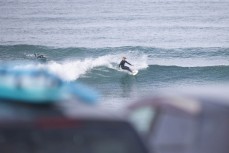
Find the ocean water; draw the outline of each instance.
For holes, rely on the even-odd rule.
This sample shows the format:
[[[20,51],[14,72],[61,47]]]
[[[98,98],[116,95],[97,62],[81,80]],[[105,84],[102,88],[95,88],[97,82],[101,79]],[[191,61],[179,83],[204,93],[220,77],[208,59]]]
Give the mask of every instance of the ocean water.
[[[90,86],[101,93],[101,101],[115,107],[123,103],[152,94],[156,90],[166,88],[181,88],[193,86],[207,86],[222,85],[227,86],[229,82],[229,0],[61,0],[57,1],[51,0],[8,0],[6,1],[0,0],[0,65],[9,65],[16,69],[44,68],[56,74],[67,81],[80,81]],[[127,61],[134,65],[131,69],[136,69],[140,71],[136,76],[132,76],[125,72],[118,69],[118,64],[123,56],[127,57]],[[41,63],[34,58],[34,53],[44,54],[48,59],[46,63]]]

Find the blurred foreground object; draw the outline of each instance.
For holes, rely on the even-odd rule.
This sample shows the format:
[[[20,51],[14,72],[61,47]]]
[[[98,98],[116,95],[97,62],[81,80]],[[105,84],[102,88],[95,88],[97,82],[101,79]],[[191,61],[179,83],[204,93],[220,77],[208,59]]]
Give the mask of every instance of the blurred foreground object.
[[[96,101],[97,95],[89,88],[81,84],[66,83],[54,75],[42,70],[32,70],[28,71],[22,70],[0,69],[0,153],[147,153],[147,149],[141,140],[138,134],[130,123],[120,114],[113,113],[100,108],[96,105],[85,105],[85,103],[93,103]],[[78,99],[72,99],[68,97],[74,96]],[[83,102],[77,103],[75,102],[79,100]]]
[[[131,124],[120,116],[109,111],[103,110],[93,105],[83,105],[83,103],[65,102],[61,103],[43,104],[42,105],[23,103],[12,103],[0,101],[0,152],[3,153],[148,153],[145,146],[141,140],[140,137]]]
[[[58,77],[44,70],[18,70],[7,68],[0,68],[0,99],[15,101],[27,102],[41,104],[41,103],[54,102],[70,99],[74,96],[80,100],[80,101],[93,103],[97,100],[98,96],[96,92],[82,84],[69,82],[65,82]]]
[[[229,103],[229,99],[224,97],[204,94],[203,95],[199,94],[159,94],[150,98],[142,99],[128,106],[129,118],[144,138],[152,153],[228,153],[229,151]]]

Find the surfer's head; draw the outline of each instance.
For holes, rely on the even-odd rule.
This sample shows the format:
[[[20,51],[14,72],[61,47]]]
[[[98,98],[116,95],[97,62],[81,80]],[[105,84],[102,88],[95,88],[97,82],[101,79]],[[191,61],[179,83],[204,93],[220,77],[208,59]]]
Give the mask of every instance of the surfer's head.
[[[121,58],[124,60],[127,58],[125,57]]]

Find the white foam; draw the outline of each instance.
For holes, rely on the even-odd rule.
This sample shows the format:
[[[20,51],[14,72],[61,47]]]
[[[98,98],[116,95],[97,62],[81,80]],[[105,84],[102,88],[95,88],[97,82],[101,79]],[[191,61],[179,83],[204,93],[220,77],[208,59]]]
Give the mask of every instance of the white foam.
[[[47,63],[43,64],[31,64],[15,66],[15,68],[32,69],[46,69],[50,71],[67,81],[72,81],[77,79],[81,76],[85,74],[94,68],[98,67],[103,66],[113,69],[117,69],[122,57],[124,56],[128,57],[128,62],[129,62],[135,66],[133,68],[137,70],[146,68],[148,67],[147,62],[147,56],[143,55],[139,56],[124,54],[115,54],[113,55],[106,55],[95,58],[86,58],[82,60],[78,59],[72,60],[66,60],[61,62],[51,61]]]

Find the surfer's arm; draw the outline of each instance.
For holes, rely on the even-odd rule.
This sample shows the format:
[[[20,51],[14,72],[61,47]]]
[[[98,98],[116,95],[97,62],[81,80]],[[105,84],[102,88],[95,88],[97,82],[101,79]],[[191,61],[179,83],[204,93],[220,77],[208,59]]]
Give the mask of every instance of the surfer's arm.
[[[130,62],[125,61],[126,63],[132,66],[132,64],[128,63]]]

